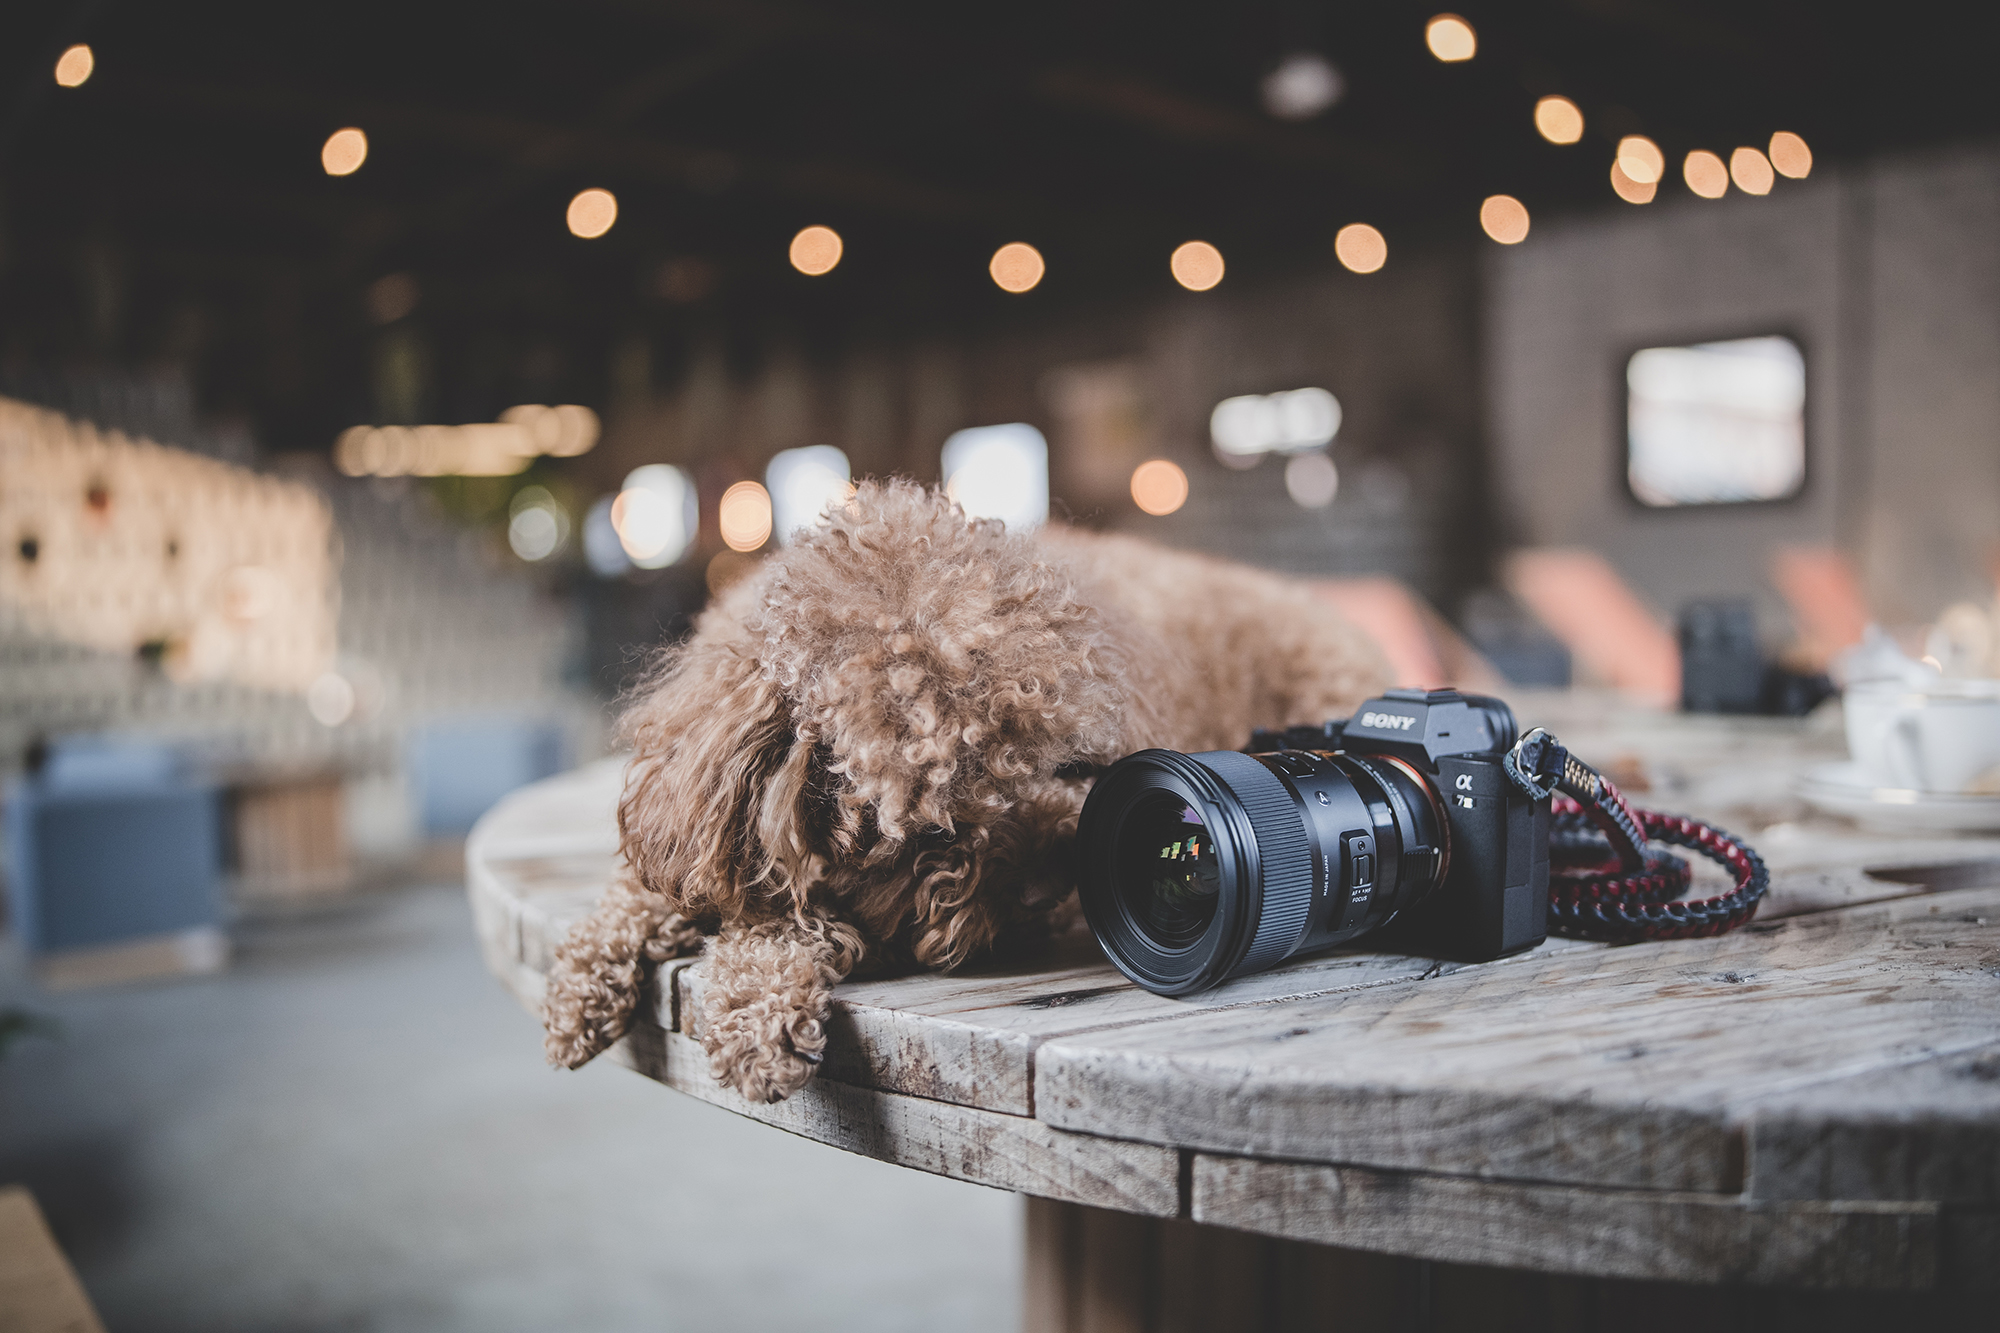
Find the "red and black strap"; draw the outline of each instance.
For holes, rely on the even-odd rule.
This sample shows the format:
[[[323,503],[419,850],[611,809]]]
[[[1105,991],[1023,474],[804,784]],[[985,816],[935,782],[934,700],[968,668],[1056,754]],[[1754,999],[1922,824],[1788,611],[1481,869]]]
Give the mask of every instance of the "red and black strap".
[[[1521,739],[1504,762],[1511,779],[1534,797],[1552,796],[1549,931],[1555,935],[1620,942],[1701,937],[1725,933],[1752,919],[1769,885],[1769,873],[1757,853],[1740,839],[1697,820],[1632,808],[1611,781],[1579,761],[1546,732],[1536,728]],[[1731,891],[1711,898],[1683,901],[1692,879],[1687,860],[1650,844],[1673,844],[1698,852],[1728,869],[1736,883]]]

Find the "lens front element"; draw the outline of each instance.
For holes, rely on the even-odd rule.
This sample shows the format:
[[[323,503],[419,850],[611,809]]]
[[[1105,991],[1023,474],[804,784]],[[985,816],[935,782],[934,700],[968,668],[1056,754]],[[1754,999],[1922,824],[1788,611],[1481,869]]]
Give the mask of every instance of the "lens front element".
[[[1191,947],[1201,939],[1214,919],[1221,887],[1221,874],[1211,833],[1193,807],[1172,792],[1154,791],[1143,798],[1119,829],[1114,873],[1123,906],[1141,930],[1163,950],[1177,951]]]

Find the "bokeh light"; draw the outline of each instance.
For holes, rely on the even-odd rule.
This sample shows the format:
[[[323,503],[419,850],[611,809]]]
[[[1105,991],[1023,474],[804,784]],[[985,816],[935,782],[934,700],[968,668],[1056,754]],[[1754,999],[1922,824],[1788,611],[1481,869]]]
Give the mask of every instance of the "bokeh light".
[[[696,488],[686,472],[668,464],[652,464],[640,467],[628,475],[608,514],[626,556],[638,567],[652,569],[665,567],[682,558],[693,539],[697,518]]]
[[[1310,51],[1288,54],[1264,79],[1261,86],[1262,99],[1266,110],[1275,117],[1287,120],[1305,120],[1314,117],[1337,103],[1345,93],[1345,81],[1342,73],[1322,55]]]
[[[745,480],[735,483],[724,492],[718,508],[718,526],[725,545],[737,552],[751,552],[764,545],[771,535],[773,523],[771,496],[759,482]]]
[[[947,439],[939,456],[946,494],[963,508],[968,517],[1000,519],[1011,532],[1031,531],[1046,521],[1049,508],[1049,474],[1047,441],[1040,431],[1030,424],[1020,422],[960,430]]]
[[[1583,115],[1574,102],[1564,96],[1552,95],[1539,98],[1534,111],[1534,123],[1539,133],[1549,142],[1561,145],[1575,144],[1581,140],[1585,125]]]
[[[1684,160],[1683,175],[1689,189],[1698,196],[1709,199],[1720,199],[1726,194],[1729,184],[1729,171],[1719,156],[1704,149],[1689,152]]]
[[[1734,150],[1729,161],[1729,175],[1736,186],[1746,194],[1761,196],[1769,194],[1775,181],[1772,165],[1762,152],[1753,147],[1744,146]]]
[[[582,546],[586,562],[594,574],[605,578],[613,577],[630,569],[632,564],[611,517],[616,497],[604,496],[595,501],[586,514],[583,527]]]
[[[1644,204],[1652,202],[1656,195],[1658,186],[1653,183],[1642,183],[1632,180],[1615,159],[1610,169],[1610,180],[1615,193],[1624,201],[1634,204]]]
[[[613,227],[618,215],[617,201],[610,191],[599,188],[590,188],[579,192],[570,202],[566,214],[567,229],[580,238],[591,239],[603,236]]]
[[[794,533],[817,524],[828,510],[845,503],[854,493],[850,463],[844,451],[827,444],[784,450],[773,456],[766,468],[765,483],[771,497],[774,532],[780,542],[789,541]]]
[[[1186,289],[1197,292],[1210,290],[1222,281],[1225,269],[1223,257],[1216,247],[1206,241],[1188,241],[1176,248],[1170,259],[1170,269],[1175,280]]]
[[[1232,467],[1251,466],[1267,452],[1289,453],[1326,447],[1335,439],[1343,420],[1343,411],[1337,397],[1322,387],[1308,387],[1264,395],[1241,395],[1222,400],[1212,409],[1210,420],[1211,443],[1219,460]]]
[[[1337,466],[1325,453],[1314,452],[1296,455],[1287,462],[1284,477],[1287,492],[1298,505],[1309,509],[1323,508],[1331,503],[1337,494],[1339,480]]]
[[[1617,150],[1617,162],[1628,178],[1639,184],[1657,184],[1663,179],[1665,171],[1665,157],[1655,142],[1643,135],[1631,135],[1620,139]]]
[[[67,48],[58,59],[54,72],[55,81],[61,86],[67,88],[78,88],[90,78],[94,70],[94,53],[88,44],[76,44]]]
[[[1769,158],[1777,173],[1793,179],[1805,179],[1810,173],[1813,161],[1811,152],[1803,139],[1795,133],[1781,131],[1773,134],[1769,144]]]
[[[1454,14],[1445,13],[1433,17],[1426,26],[1426,43],[1432,54],[1441,62],[1456,63],[1471,60],[1476,53],[1477,41],[1475,32],[1466,20]]]
[[[306,700],[308,711],[315,721],[328,728],[338,727],[352,716],[358,698],[354,685],[341,675],[330,671],[321,674],[308,685]]]
[[[989,264],[989,273],[996,285],[1009,293],[1024,293],[1036,287],[1044,276],[1045,268],[1043,257],[1035,247],[1020,241],[1001,246],[993,255]]]
[[[1155,516],[1164,516],[1175,512],[1183,506],[1189,494],[1188,479],[1183,469],[1171,460],[1153,459],[1142,463],[1134,470],[1130,483],[1130,491],[1135,504],[1145,513]]]
[[[789,246],[789,259],[795,269],[809,276],[820,276],[832,271],[839,264],[844,252],[844,245],[838,233],[825,226],[814,225],[804,228],[795,235]]]
[[[348,127],[334,131],[324,142],[321,153],[321,163],[326,174],[337,177],[351,175],[363,165],[367,157],[369,145],[365,134],[360,128]]]
[[[1525,240],[1530,231],[1530,217],[1527,209],[1517,198],[1501,194],[1488,197],[1481,206],[1480,221],[1482,228],[1490,238],[1502,244],[1513,245]]]
[[[1354,223],[1343,227],[1336,233],[1334,248],[1336,256],[1342,265],[1352,271],[1363,274],[1376,272],[1386,264],[1387,250],[1386,241],[1379,229],[1364,223]]]
[[[548,558],[561,548],[569,533],[569,515],[548,490],[540,486],[528,486],[517,492],[510,503],[508,538],[511,549],[524,561],[537,562]]]

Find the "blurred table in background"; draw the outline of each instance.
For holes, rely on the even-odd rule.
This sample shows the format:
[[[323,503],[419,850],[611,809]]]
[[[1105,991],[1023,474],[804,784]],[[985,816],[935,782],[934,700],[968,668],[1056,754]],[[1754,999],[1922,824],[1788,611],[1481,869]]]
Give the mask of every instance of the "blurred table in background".
[[[1791,794],[1801,773],[1843,753],[1837,710],[1802,720],[1690,717],[1639,709],[1610,696],[1571,692],[1515,696],[1523,726],[1543,725],[1617,776],[1640,803],[1700,815],[1751,838],[1773,868],[1773,888],[1757,921],[1728,937],[1616,947],[1558,939],[1517,958],[1472,966],[1351,949],[1303,959],[1194,997],[1167,1000],[1133,987],[1089,945],[959,973],[849,982],[838,990],[828,1058],[817,1080],[784,1104],[755,1106],[714,1084],[692,1025],[703,980],[699,960],[664,965],[615,1059],[687,1095],[851,1152],[1029,1195],[1026,1326],[1036,1330],[1224,1328],[1622,1326],[1665,1308],[1707,1322],[1806,1317],[1830,1325],[1974,1326],[2000,1277],[2000,838],[1878,832],[1813,814]],[[468,887],[489,966],[531,1010],[563,932],[592,906],[612,872],[620,766],[615,759],[526,788],[488,813],[467,844]]]

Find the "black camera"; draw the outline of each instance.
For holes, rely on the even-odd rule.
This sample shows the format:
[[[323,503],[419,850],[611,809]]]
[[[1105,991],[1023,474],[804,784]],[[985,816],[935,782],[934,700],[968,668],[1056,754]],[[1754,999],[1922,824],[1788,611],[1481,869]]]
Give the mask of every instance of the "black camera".
[[[1550,801],[1531,797],[1510,779],[1502,762],[1518,738],[1513,711],[1501,700],[1444,690],[1396,689],[1370,701],[1346,721],[1255,734],[1249,753],[1146,750],[1120,759],[1099,778],[1082,811],[1078,835],[1081,904],[1101,945],[1126,976],[1157,994],[1184,995],[1389,926],[1384,946],[1427,956],[1478,962],[1531,948],[1545,939],[1549,894]]]

